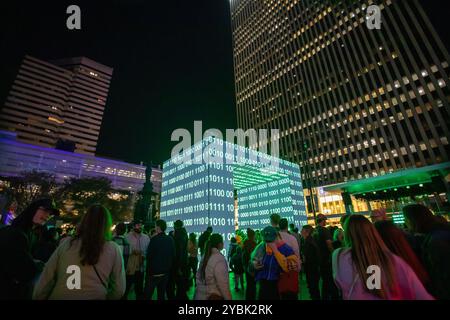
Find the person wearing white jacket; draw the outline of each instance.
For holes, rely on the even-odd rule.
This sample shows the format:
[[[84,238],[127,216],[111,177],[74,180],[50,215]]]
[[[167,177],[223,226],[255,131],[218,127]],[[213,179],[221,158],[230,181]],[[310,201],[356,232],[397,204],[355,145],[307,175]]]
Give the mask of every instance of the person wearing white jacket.
[[[197,271],[196,280],[197,286],[195,294],[195,300],[231,300],[232,298],[230,291],[228,265],[225,257],[220,252],[223,248],[224,245],[222,236],[219,234],[212,234],[207,242],[205,246],[205,253],[200,264],[199,270]]]

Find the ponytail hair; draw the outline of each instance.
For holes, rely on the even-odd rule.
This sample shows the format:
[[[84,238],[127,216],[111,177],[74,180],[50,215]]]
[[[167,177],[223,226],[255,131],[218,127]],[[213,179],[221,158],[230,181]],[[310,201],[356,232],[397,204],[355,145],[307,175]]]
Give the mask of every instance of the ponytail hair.
[[[205,275],[206,267],[210,258],[212,254],[212,249],[214,248],[218,249],[219,245],[223,243],[223,237],[219,234],[212,234],[207,241],[205,245],[205,253],[200,267],[200,271],[201,279],[205,280]]]

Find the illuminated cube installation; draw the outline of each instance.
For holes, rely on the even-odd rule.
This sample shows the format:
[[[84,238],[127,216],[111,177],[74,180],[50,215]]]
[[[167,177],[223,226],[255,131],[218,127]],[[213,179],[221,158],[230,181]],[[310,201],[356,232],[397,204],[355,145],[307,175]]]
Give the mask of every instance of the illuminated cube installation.
[[[160,218],[166,220],[169,228],[173,228],[173,223],[178,219],[183,221],[188,233],[192,232],[200,234],[209,226],[213,226],[213,232],[222,234],[225,241],[225,249],[227,249],[229,241],[234,235],[237,228],[245,231],[248,227],[259,231],[269,224],[269,215],[276,212],[283,218],[299,227],[307,223],[299,165],[215,138],[209,137],[200,142],[164,163],[163,168],[163,174]],[[237,200],[237,219],[235,219],[235,196]]]

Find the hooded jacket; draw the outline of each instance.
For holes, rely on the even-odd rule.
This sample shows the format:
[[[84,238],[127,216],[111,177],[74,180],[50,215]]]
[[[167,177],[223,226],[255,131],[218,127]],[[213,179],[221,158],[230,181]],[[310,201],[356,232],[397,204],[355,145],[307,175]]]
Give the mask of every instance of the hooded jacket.
[[[27,208],[13,221],[11,226],[0,229],[0,300],[14,300],[31,299],[32,291],[32,283],[34,279],[40,271],[31,254],[33,245],[35,238],[33,232],[33,218],[39,206],[32,204]]]

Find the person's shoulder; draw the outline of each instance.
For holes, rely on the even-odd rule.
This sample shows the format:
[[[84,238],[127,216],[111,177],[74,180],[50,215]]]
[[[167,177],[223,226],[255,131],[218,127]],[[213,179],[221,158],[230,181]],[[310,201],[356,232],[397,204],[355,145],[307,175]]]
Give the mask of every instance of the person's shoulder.
[[[351,259],[351,249],[349,248],[338,248],[332,252],[332,257],[334,258],[338,256],[340,257],[338,258],[346,258],[350,257]]]
[[[107,241],[106,241],[104,245],[105,247],[106,248],[110,250],[119,250],[120,252],[120,247],[115,241],[111,240]]]

